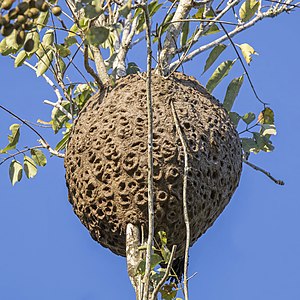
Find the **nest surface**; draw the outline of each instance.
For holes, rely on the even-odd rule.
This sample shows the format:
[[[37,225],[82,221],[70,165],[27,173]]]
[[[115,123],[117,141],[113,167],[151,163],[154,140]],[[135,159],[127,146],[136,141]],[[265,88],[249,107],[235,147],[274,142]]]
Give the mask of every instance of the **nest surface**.
[[[238,184],[242,167],[241,148],[238,135],[226,112],[215,98],[210,95],[194,78],[177,73],[168,79],[164,79],[158,75],[153,75],[152,88],[154,123],[154,180],[155,202],[155,231],[164,230],[167,234],[169,245],[177,244],[177,256],[182,256],[185,244],[186,232],[183,216],[182,204],[184,157],[183,148],[175,124],[170,102],[173,101],[188,149],[189,170],[188,175],[187,201],[191,230],[191,245],[195,242],[213,223],[228,203]],[[95,240],[118,255],[125,255],[125,235],[127,222],[147,227],[147,131],[148,131],[145,81],[137,75],[130,75],[118,81],[113,89],[108,93],[91,97],[79,116],[74,126],[68,146],[65,159],[66,179],[69,192],[69,200],[73,206],[75,212]]]

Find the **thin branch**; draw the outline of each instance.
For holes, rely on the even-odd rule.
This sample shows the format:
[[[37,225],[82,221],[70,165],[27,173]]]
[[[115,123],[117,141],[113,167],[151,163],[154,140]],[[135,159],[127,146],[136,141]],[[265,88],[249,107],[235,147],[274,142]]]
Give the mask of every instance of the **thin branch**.
[[[91,46],[91,49],[93,53],[94,57],[95,64],[98,75],[98,76],[103,83],[103,85],[107,85],[109,83],[110,79],[108,74],[106,68],[103,58],[103,57],[99,48],[94,46]]]
[[[187,185],[188,173],[189,169],[188,158],[187,145],[182,132],[177,114],[175,108],[173,101],[170,102],[170,103],[173,115],[173,117],[176,128],[178,134],[183,148],[184,154],[184,163],[183,186],[183,208],[184,220],[186,227],[186,243],[185,247],[184,266],[184,277],[183,281],[184,287],[184,292],[185,300],[188,300],[188,261],[189,257],[190,237],[190,226],[188,213],[187,200]]]
[[[279,185],[283,185],[285,184],[284,181],[280,180],[277,179],[273,177],[270,173],[263,169],[257,166],[245,159],[243,159],[243,162],[255,170],[261,172],[267,176],[269,178],[275,183]]]
[[[0,162],[0,166],[8,160],[18,155],[25,153],[34,149],[36,149],[45,148],[42,146],[36,146],[28,148],[27,148],[23,150],[21,150],[9,155],[9,156],[5,158]]]
[[[85,45],[84,50],[84,65],[86,70],[94,79],[99,87],[100,90],[102,90],[104,89],[104,85],[100,78],[99,77],[95,72],[92,67],[91,68],[89,64],[88,51],[88,47],[89,46]]]
[[[72,114],[67,111],[63,106],[56,102],[57,103],[52,102],[48,100],[44,100],[43,103],[54,107],[58,109],[71,120],[72,120]]]
[[[152,294],[151,300],[155,300],[159,291],[168,278],[172,267],[172,264],[174,260],[175,253],[177,246],[175,245],[173,245],[169,260],[167,265],[165,273],[163,277],[157,285],[154,290]]]
[[[165,25],[171,24],[179,22],[210,22],[214,24],[216,23],[219,24],[223,24],[235,26],[239,26],[239,24],[237,23],[226,21],[219,20],[203,19],[195,19],[192,18],[188,19],[184,19],[173,21],[167,22]]]
[[[8,113],[21,122],[35,133],[40,138],[38,141],[40,144],[52,154],[59,157],[64,157],[64,154],[60,153],[57,151],[52,149],[48,143],[43,137],[40,133],[24,120],[11,111],[4,107],[5,106],[0,105],[0,108]]]
[[[144,281],[143,300],[148,300],[149,298],[150,277],[151,269],[151,257],[153,250],[152,248],[154,235],[154,199],[153,176],[154,171],[153,164],[153,108],[151,88],[152,82],[152,57],[151,34],[151,22],[147,2],[142,2],[142,8],[144,12],[146,27],[147,54],[147,71],[146,86],[148,124],[148,234],[146,256]]]

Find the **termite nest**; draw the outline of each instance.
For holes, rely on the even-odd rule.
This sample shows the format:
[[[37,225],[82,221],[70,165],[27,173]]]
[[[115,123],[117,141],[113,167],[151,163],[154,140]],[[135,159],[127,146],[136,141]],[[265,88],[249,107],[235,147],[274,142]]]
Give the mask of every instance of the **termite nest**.
[[[173,102],[181,129],[182,135],[186,142],[189,168],[187,176],[187,204],[191,230],[191,246],[210,227],[225,208],[238,185],[242,167],[242,153],[239,137],[227,113],[220,103],[201,86],[195,78],[176,73],[166,79],[157,74],[152,76],[152,86],[154,134],[153,150],[154,154],[155,233],[163,229],[167,234],[169,246],[177,245],[177,257],[182,256],[184,251],[186,234],[183,212],[183,198],[184,152],[171,107]],[[147,228],[148,210],[147,178],[148,174],[148,130],[146,84],[141,76],[134,74],[118,80],[113,88],[107,93],[98,93],[90,98],[75,122],[67,149],[65,160],[66,178],[69,194],[69,200],[76,214],[89,231],[93,239],[117,254],[125,256],[126,225],[130,223]]]

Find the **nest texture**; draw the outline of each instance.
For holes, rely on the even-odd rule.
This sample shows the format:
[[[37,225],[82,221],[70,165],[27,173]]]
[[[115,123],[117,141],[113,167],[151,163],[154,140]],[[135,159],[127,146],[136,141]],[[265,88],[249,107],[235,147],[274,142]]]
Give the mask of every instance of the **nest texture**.
[[[183,255],[186,233],[182,206],[184,159],[184,151],[175,124],[170,102],[173,102],[188,149],[188,160],[189,166],[188,177],[187,200],[191,231],[191,245],[210,227],[228,203],[238,184],[242,166],[241,148],[238,135],[227,113],[216,99],[211,96],[194,78],[178,73],[167,79],[153,74],[152,83],[153,111],[154,115],[154,145],[155,231],[164,230],[167,234],[169,245],[177,244],[177,256]],[[145,81],[137,75],[130,75],[117,81],[116,86],[108,93],[97,94],[90,98],[75,123],[68,146],[65,159],[66,179],[69,192],[69,200],[73,206],[75,212],[95,240],[118,255],[125,256],[125,236],[127,223],[147,226],[148,210],[147,197],[148,155],[147,151],[148,129]]]

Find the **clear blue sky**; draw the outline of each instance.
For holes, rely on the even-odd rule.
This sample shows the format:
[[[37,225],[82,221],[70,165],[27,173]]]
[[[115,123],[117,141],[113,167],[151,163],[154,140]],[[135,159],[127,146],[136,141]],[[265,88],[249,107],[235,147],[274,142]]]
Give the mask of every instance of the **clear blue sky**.
[[[253,155],[251,160],[287,183],[284,187],[277,186],[263,175],[245,166],[239,187],[230,203],[211,229],[191,248],[190,265],[190,274],[198,273],[190,282],[190,298],[208,300],[300,300],[300,207],[299,186],[300,171],[299,153],[300,145],[299,134],[300,90],[299,73],[300,65],[299,12],[264,21],[235,39],[237,43],[249,42],[260,55],[255,57],[249,71],[258,92],[264,100],[270,103],[275,112],[278,134],[274,140],[276,148],[273,153]],[[68,200],[64,177],[63,160],[48,157],[48,166],[40,171],[34,180],[25,179],[12,188],[8,175],[8,164],[0,166],[0,300],[65,300],[134,299],[134,293],[126,273],[125,259],[114,255],[92,240],[73,212]],[[48,119],[50,108],[42,104],[43,99],[56,100],[49,87],[31,71],[25,68],[15,70],[10,58],[0,57],[0,103],[26,119],[34,121],[38,118]],[[247,83],[242,89],[235,108],[246,113],[258,105]],[[205,83],[208,77],[200,78],[206,53],[185,66],[185,72]],[[0,147],[6,143],[9,125],[15,121],[0,110]],[[35,143],[36,137],[22,127],[24,141],[30,146]],[[229,78],[216,91],[215,95],[222,100]],[[45,136],[54,144],[58,139],[50,133]],[[133,52],[135,59],[139,59],[137,53]],[[236,75],[240,74],[237,66]],[[234,57],[228,52],[228,57]]]

